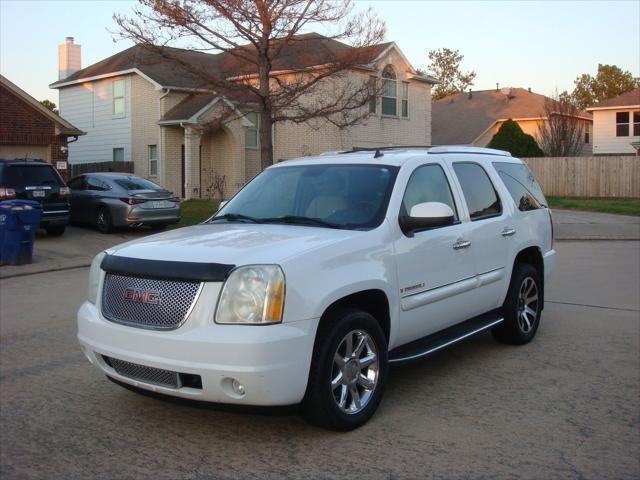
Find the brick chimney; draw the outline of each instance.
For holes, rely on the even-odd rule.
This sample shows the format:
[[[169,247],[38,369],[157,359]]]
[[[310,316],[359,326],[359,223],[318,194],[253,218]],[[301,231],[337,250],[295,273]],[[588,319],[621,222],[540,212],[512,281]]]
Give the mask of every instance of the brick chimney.
[[[64,79],[81,69],[81,45],[75,44],[73,37],[66,37],[64,43],[58,44],[58,58],[59,80]]]

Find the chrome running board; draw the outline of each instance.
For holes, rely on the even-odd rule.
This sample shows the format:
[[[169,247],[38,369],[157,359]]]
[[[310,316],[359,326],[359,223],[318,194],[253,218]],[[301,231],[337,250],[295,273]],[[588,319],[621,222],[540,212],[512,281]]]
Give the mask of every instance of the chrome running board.
[[[395,348],[389,352],[389,364],[395,364],[409,362],[420,359],[465,339],[474,336],[501,323],[505,320],[495,312],[479,316],[417,340],[413,342]]]

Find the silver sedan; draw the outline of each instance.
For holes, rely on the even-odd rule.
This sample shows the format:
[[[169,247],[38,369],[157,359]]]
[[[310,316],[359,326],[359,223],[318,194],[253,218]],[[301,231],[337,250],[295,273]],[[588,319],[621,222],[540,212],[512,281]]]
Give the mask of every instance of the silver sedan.
[[[71,222],[95,225],[101,233],[108,233],[117,227],[132,227],[148,225],[156,229],[161,229],[180,220],[180,200],[171,192],[151,181],[131,174],[121,173],[87,173],[73,178],[68,184],[71,190]]]

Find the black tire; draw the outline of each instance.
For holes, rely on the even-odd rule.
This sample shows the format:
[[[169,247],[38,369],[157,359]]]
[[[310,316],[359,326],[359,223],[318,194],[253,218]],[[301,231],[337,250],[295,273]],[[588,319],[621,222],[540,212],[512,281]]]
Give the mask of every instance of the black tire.
[[[56,237],[64,234],[66,227],[66,226],[62,225],[64,226],[54,226],[46,227],[45,229],[48,235]]]
[[[535,336],[540,323],[543,304],[543,285],[536,269],[529,264],[520,263],[515,265],[511,282],[502,310],[504,322],[492,330],[493,335],[499,342],[515,345],[522,345],[530,342]],[[532,301],[533,295],[533,290],[528,290],[533,282],[537,301]],[[535,314],[530,312],[535,309]],[[529,311],[524,308],[529,307]]]
[[[385,385],[388,367],[387,340],[379,323],[369,313],[355,309],[334,310],[322,323],[317,332],[306,393],[301,406],[302,417],[310,423],[325,428],[338,431],[352,430],[366,423],[375,412],[381,400]],[[358,365],[361,360],[372,359],[371,352],[377,353],[377,363],[363,367],[356,366],[350,373],[354,373],[353,380],[364,371],[375,378],[374,386],[369,390],[356,381],[348,386],[340,383],[337,389],[332,388],[331,384],[338,367],[334,360],[334,354],[342,352],[338,349],[345,345],[345,340],[348,334],[354,334],[354,341],[364,338],[369,341],[360,354],[354,353],[351,361]],[[338,403],[343,396],[352,400],[348,403],[356,409],[355,399],[350,388],[355,388],[358,392],[358,398],[365,401],[360,409],[351,413],[345,412]],[[345,388],[348,393],[341,393]],[[345,408],[350,408],[345,402]]]
[[[161,231],[166,229],[167,228],[167,224],[151,224],[151,229],[155,231]]]
[[[112,218],[108,208],[104,207],[99,207],[96,214],[96,227],[98,231],[104,234],[112,233],[113,227]]]

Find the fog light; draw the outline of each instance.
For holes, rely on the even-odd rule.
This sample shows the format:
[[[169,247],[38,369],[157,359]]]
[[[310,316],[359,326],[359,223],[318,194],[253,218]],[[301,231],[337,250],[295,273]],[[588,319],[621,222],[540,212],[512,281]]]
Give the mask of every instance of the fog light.
[[[234,392],[235,393],[240,396],[243,396],[245,393],[245,389],[243,385],[236,379],[233,379],[232,384],[232,388]]]

